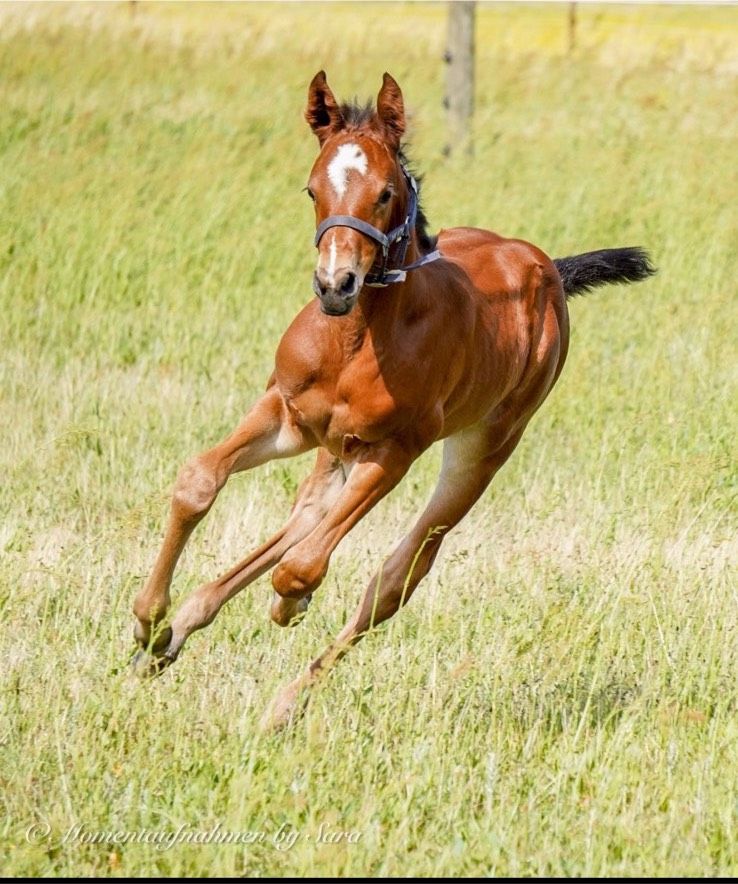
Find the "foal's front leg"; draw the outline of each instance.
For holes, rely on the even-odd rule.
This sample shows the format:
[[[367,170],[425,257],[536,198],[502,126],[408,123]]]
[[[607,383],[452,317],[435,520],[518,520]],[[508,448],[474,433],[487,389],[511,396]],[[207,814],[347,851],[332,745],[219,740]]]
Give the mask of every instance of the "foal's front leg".
[[[301,487],[291,514],[285,525],[260,547],[219,578],[201,586],[186,599],[172,619],[169,643],[156,660],[148,659],[150,673],[158,672],[176,659],[189,635],[210,624],[224,604],[245,587],[250,584],[276,564],[288,550],[310,533],[320,521],[339,495],[345,481],[345,476],[341,461],[324,448],[319,448],[314,470]],[[308,599],[284,599],[278,596],[271,608],[272,619],[282,627],[295,623],[295,618],[306,610]]]
[[[146,648],[153,640],[152,649],[157,654],[170,643],[171,630],[167,628],[155,634],[156,626],[165,616],[170,604],[170,585],[177,562],[193,530],[210,509],[229,476],[235,472],[248,469],[276,458],[293,456],[314,446],[315,442],[307,438],[295,422],[276,386],[272,386],[247,414],[234,432],[218,445],[190,460],[180,471],[173,493],[170,516],[163,543],[150,576],[135,599],[134,612],[137,619],[134,634],[139,646]]]
[[[374,448],[363,447],[352,463],[348,480],[344,484],[345,468],[337,458],[324,449],[319,452],[316,467],[299,498],[292,515],[284,528],[246,559],[213,583],[203,585],[188,598],[176,613],[166,633],[167,641],[155,648],[155,659],[139,659],[144,674],[158,673],[176,659],[188,637],[211,622],[225,602],[281,559],[281,563],[274,573],[272,582],[279,597],[272,606],[272,619],[281,625],[288,625],[305,607],[305,600],[317,587],[326,573],[330,556],[340,540],[366,512],[400,480],[414,458],[404,449],[391,442]]]

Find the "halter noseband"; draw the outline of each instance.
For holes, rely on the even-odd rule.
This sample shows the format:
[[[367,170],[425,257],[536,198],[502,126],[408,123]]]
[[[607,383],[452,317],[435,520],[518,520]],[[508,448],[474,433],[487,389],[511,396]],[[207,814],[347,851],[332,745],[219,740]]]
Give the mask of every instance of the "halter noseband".
[[[334,215],[327,218],[319,225],[315,233],[314,244],[317,248],[324,233],[330,228],[339,226],[352,228],[377,242],[382,249],[382,262],[379,272],[367,274],[363,284],[370,287],[385,287],[391,284],[404,281],[407,272],[437,260],[441,257],[440,251],[434,250],[411,264],[403,267],[406,253],[416,221],[418,207],[417,182],[401,163],[401,169],[408,185],[409,195],[407,216],[404,222],[386,234],[369,223],[351,215]],[[391,270],[387,268],[390,249],[395,243],[399,243],[396,258],[400,267]]]

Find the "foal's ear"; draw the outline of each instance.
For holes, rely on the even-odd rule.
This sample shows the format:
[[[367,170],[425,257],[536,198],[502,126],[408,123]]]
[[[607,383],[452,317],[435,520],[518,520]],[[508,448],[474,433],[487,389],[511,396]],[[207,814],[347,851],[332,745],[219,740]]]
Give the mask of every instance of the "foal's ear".
[[[405,117],[402,93],[398,84],[390,74],[385,72],[383,76],[383,83],[377,98],[377,116],[384,129],[387,139],[395,149],[399,148],[402,137],[405,131]]]
[[[325,72],[321,70],[312,79],[308,92],[308,104],[305,114],[305,118],[321,144],[332,134],[340,130],[345,123],[339,107],[331,90],[328,85]]]

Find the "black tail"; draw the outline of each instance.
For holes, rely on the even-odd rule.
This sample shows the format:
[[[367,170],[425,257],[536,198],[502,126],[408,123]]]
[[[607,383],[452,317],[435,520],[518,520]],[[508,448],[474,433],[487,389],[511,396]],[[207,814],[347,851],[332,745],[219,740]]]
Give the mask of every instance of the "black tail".
[[[647,278],[657,272],[650,262],[649,254],[639,246],[614,249],[606,249],[554,260],[562,281],[564,291],[567,298],[590,291],[594,287],[607,284],[636,282]]]

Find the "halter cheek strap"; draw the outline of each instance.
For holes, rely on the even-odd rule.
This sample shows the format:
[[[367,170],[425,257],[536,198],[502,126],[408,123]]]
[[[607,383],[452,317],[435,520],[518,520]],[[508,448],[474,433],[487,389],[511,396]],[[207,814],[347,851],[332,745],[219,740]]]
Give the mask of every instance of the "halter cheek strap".
[[[404,166],[400,166],[409,187],[408,211],[405,222],[386,234],[362,219],[349,215],[336,215],[326,218],[318,227],[315,234],[314,244],[317,248],[323,235],[328,229],[339,226],[352,228],[378,243],[382,252],[382,260],[379,272],[367,274],[363,284],[372,287],[382,287],[405,280],[407,272],[442,258],[440,251],[434,250],[411,264],[393,269],[388,269],[390,247],[399,242],[396,258],[399,265],[403,264],[407,250],[417,218],[417,183]]]

